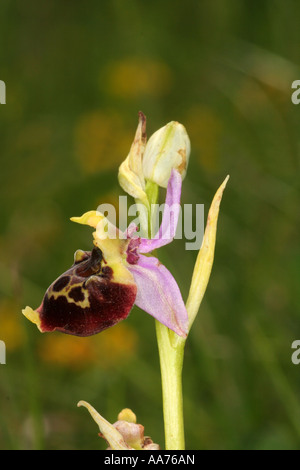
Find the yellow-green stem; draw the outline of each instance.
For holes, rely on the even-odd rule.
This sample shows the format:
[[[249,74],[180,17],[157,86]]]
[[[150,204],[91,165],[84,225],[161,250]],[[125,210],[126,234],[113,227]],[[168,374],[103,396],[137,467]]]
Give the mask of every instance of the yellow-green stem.
[[[170,330],[164,325],[156,320],[156,333],[160,362],[162,389],[163,411],[165,438],[165,450],[185,450],[183,408],[182,385],[182,371],[185,341]],[[148,180],[146,188],[150,209],[152,204],[156,204],[158,199],[158,186]],[[149,237],[154,236],[153,229],[154,216],[152,209],[149,215]]]
[[[162,384],[163,411],[165,431],[165,446],[166,450],[185,450],[184,426],[183,409],[182,384],[182,371],[184,352],[184,347],[185,341],[180,341],[173,347],[170,336],[172,333],[168,328],[156,320],[156,333],[159,352]]]

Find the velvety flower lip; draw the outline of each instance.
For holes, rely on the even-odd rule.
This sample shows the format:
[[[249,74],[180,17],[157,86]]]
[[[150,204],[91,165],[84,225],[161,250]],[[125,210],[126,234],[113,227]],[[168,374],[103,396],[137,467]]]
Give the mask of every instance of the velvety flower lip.
[[[124,270],[120,270],[112,262],[109,266],[103,257],[103,253],[97,246],[90,252],[84,252],[79,250],[76,252],[73,266],[52,283],[46,292],[40,306],[36,311],[28,307],[22,311],[28,319],[35,323],[41,332],[59,331],[68,334],[78,336],[89,336],[100,332],[118,323],[129,315],[135,300],[137,289],[134,279],[129,271],[125,269],[126,277],[124,275]]]

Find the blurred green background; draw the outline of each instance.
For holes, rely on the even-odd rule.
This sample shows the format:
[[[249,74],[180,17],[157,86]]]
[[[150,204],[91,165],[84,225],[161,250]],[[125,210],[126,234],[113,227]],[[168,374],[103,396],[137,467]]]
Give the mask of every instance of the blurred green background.
[[[69,218],[95,208],[102,202],[117,203],[122,192],[117,183],[118,166],[127,155],[136,129],[139,109],[147,115],[148,135],[173,119],[184,124],[191,138],[192,150],[188,174],[184,182],[182,203],[204,203],[206,214],[215,191],[227,174],[231,176],[221,204],[214,269],[202,307],[187,342],[183,378],[187,449],[296,449],[300,447],[300,367],[291,363],[292,341],[300,338],[299,291],[300,260],[299,235],[299,130],[300,108],[291,103],[291,83],[300,78],[299,55],[300,33],[299,25],[300,3],[292,0],[268,0],[137,1],[76,1],[0,0],[0,79],[7,83],[7,104],[0,106],[0,339],[6,342],[8,364],[0,366],[0,449],[105,449],[105,443],[97,436],[98,428],[86,411],[75,406],[80,399],[88,401],[112,423],[121,409],[130,406],[153,440],[164,446],[159,366],[153,318],[135,307],[126,322],[91,338],[77,338],[57,333],[43,335],[20,314],[25,305],[38,307],[49,284],[72,264],[74,250],[91,248],[91,229],[70,223]],[[184,242],[177,241],[160,251],[160,258],[176,277],[186,300],[196,252],[184,250]]]

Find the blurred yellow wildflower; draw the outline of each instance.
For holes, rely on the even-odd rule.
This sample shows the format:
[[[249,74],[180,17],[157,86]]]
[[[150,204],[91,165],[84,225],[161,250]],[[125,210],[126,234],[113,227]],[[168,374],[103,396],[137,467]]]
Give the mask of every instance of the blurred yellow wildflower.
[[[116,96],[124,98],[136,98],[142,95],[160,96],[168,91],[172,80],[172,74],[168,65],[165,62],[148,59],[136,58],[128,58],[109,64],[104,73],[104,84],[107,91]]]
[[[19,314],[20,306],[12,300],[4,299],[0,304],[0,320],[1,332],[0,339],[5,341],[7,347],[9,351],[13,351],[17,349],[22,345],[24,340],[24,336],[21,323],[20,324]]]
[[[57,365],[67,366],[73,369],[81,369],[89,366],[94,363],[99,363],[99,357],[101,358],[100,367],[105,369],[124,361],[128,361],[131,356],[135,354],[137,347],[137,334],[133,328],[125,324],[119,324],[113,328],[109,329],[102,333],[101,341],[95,336],[83,338],[69,335],[53,334],[44,336],[39,346],[39,354],[43,361]]]
[[[269,119],[270,114],[274,105],[270,103],[269,90],[267,93],[265,88],[261,87],[256,81],[248,77],[240,82],[239,87],[236,87],[235,92],[234,99],[237,110],[240,112],[244,119],[249,120],[258,120],[258,122],[263,119]]]
[[[98,171],[103,171],[117,168],[127,153],[131,142],[132,137],[130,129],[126,130],[126,125],[120,116],[116,114],[99,110],[81,116],[74,130],[75,148],[75,153],[82,169],[85,173],[92,174]]]
[[[222,128],[222,123],[214,111],[210,108],[203,106],[196,106],[189,110],[186,119],[186,125],[189,130],[189,135],[193,145],[193,152],[196,157],[198,157],[199,164],[209,171],[215,171],[217,167],[218,163],[219,145]]]

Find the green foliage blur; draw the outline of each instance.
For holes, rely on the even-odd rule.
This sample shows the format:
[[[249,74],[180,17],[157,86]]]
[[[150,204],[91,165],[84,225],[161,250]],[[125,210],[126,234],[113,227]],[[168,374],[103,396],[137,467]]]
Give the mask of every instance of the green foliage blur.
[[[20,312],[27,305],[37,309],[49,284],[72,264],[75,249],[91,249],[91,229],[71,223],[69,219],[106,202],[118,203],[118,196],[124,194],[117,183],[117,168],[127,155],[137,126],[138,110],[147,115],[148,136],[173,119],[185,125],[191,140],[192,150],[188,173],[183,186],[182,203],[204,203],[206,215],[213,195],[228,173],[230,177],[221,205],[214,266],[205,298],[186,344],[183,377],[186,449],[296,449],[300,447],[300,367],[291,362],[291,343],[300,337],[300,300],[299,191],[300,107],[291,103],[292,81],[300,79],[299,30],[300,3],[292,0],[227,0],[171,0],[146,2],[142,0],[76,1],[0,0],[0,77],[7,85],[6,105],[0,106],[0,339],[6,342],[7,363],[0,366],[0,449],[105,449],[106,443],[98,437],[98,428],[84,409],[75,407],[80,399],[90,402],[107,420],[114,423],[121,408],[130,407],[145,427],[145,434],[164,447],[159,363],[153,318],[135,307],[125,322],[92,338],[75,338],[60,334],[41,334]],[[159,257],[174,274],[186,299],[197,252],[184,250],[184,241],[177,241],[160,250]]]

